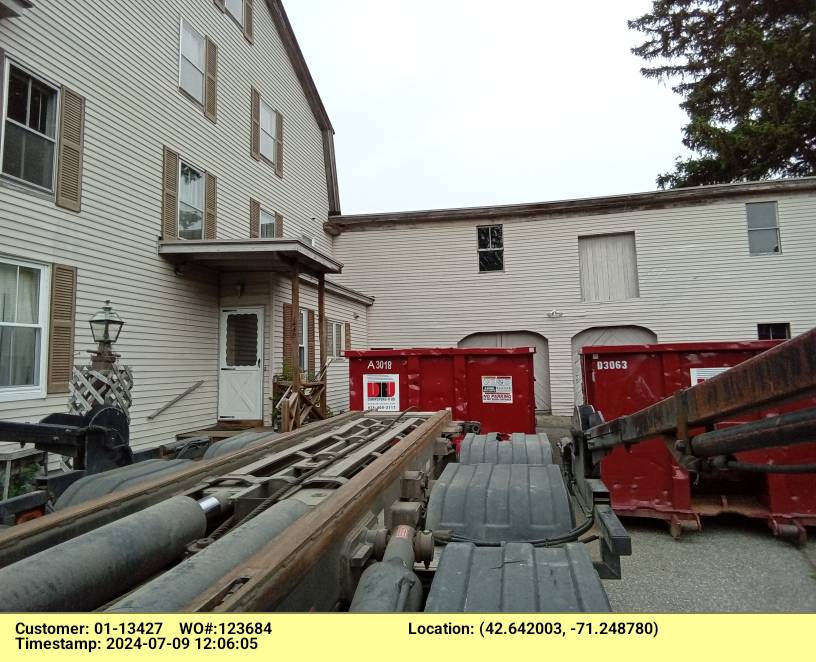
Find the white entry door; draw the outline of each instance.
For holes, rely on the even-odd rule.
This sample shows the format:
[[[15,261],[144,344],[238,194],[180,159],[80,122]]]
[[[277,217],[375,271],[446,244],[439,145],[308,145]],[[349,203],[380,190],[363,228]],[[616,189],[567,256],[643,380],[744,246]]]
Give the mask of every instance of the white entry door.
[[[220,362],[218,415],[219,419],[230,420],[234,419],[259,420],[263,418],[263,365],[264,329],[263,308],[230,308],[221,310],[219,353]]]

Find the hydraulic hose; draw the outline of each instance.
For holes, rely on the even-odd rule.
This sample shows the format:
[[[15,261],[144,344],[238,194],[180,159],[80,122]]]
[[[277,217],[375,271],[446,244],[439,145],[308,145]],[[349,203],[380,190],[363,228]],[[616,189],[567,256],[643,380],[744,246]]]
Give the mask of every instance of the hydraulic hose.
[[[445,534],[441,533],[434,533],[434,541],[444,544],[455,542],[462,542],[471,543],[479,547],[499,547],[508,542],[516,542],[530,544],[536,547],[548,547],[557,546],[576,541],[579,537],[591,529],[594,523],[594,516],[590,514],[585,521],[565,534],[553,538],[545,539],[502,541],[489,541],[470,538],[452,533]]]

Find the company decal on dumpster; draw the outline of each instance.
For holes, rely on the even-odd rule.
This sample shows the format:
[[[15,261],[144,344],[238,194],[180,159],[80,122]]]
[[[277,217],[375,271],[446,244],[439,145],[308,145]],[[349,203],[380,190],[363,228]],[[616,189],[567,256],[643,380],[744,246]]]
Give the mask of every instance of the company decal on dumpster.
[[[375,409],[381,411],[399,411],[399,375],[393,374],[365,374],[363,377],[364,399],[363,410]]]
[[[708,367],[706,368],[690,368],[691,387],[696,385],[726,371],[729,367]]]
[[[482,376],[482,402],[496,404],[513,404],[513,399],[512,376]]]

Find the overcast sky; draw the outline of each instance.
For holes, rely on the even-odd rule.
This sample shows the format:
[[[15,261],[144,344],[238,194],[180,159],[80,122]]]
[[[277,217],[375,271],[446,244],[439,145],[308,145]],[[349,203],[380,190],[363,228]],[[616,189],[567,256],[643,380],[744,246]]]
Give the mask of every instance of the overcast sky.
[[[541,0],[289,0],[284,4],[334,127],[342,212],[357,213],[531,202],[655,190],[655,176],[672,168],[675,157],[685,152],[681,140],[685,116],[678,106],[680,99],[668,87],[642,77],[638,69],[643,63],[629,51],[642,37],[626,27],[626,20],[640,16],[650,8],[651,0],[584,0],[580,2]]]

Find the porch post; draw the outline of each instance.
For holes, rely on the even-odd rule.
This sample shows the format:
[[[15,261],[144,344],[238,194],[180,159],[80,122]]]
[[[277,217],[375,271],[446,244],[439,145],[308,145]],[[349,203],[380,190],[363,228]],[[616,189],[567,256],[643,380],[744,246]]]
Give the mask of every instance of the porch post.
[[[293,392],[299,392],[301,379],[298,357],[298,352],[299,340],[298,329],[301,318],[299,304],[299,299],[300,267],[299,262],[295,261],[291,273],[291,291],[292,323],[291,336],[294,340],[291,344],[291,350],[292,354],[289,358],[289,364],[292,368]]]
[[[318,327],[319,341],[320,363],[320,371],[323,375],[323,394],[320,401],[320,411],[323,418],[326,418],[327,400],[328,371],[326,368],[327,363],[326,348],[326,330],[325,307],[325,274],[321,273],[318,277]]]

